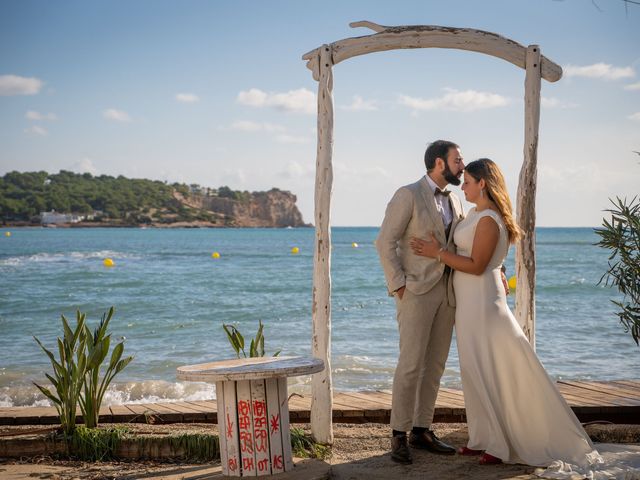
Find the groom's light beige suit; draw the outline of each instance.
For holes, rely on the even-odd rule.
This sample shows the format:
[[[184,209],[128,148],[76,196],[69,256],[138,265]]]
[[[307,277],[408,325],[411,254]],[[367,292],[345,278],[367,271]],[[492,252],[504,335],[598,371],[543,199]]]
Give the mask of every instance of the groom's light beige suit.
[[[409,244],[411,237],[427,238],[431,231],[437,240],[450,251],[455,251],[453,233],[457,224],[464,216],[462,203],[453,193],[444,199],[450,201],[452,216],[448,234],[443,218],[437,210],[433,190],[423,176],[418,182],[400,188],[389,202],[376,244],[390,295],[401,287],[406,286],[402,300],[396,294],[397,319],[399,328],[400,350],[393,383],[391,425],[394,430],[409,432],[412,426],[431,427],[436,399],[450,346],[455,312],[455,300],[451,276],[437,259],[414,255]]]

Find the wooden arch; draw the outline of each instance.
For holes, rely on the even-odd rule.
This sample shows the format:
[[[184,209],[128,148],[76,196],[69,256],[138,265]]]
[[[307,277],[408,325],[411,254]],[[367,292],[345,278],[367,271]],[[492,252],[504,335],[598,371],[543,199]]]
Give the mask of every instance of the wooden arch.
[[[561,67],[542,55],[537,45],[524,46],[514,41],[490,32],[472,29],[435,26],[384,26],[365,21],[351,23],[350,27],[367,27],[377,33],[365,36],[345,39],[321,46],[302,56],[318,84],[318,134],[315,191],[315,240],[312,308],[312,354],[325,361],[325,370],[314,375],[312,381],[311,430],[316,441],[327,444],[333,442],[332,420],[331,333],[331,288],[330,265],[331,242],[330,231],[330,205],[333,175],[332,165],[333,129],[333,65],[352,57],[385,50],[420,48],[446,48],[473,51],[501,58],[525,70],[525,139],[523,164],[520,171],[517,198],[517,221],[525,234],[516,246],[516,271],[517,279],[515,315],[535,349],[535,206],[541,78],[551,82],[559,80],[562,75]]]

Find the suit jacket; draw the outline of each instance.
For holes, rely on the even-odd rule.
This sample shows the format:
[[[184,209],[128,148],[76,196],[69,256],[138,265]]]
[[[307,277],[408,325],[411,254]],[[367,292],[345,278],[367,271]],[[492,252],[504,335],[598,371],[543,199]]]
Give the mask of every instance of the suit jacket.
[[[453,234],[458,223],[464,216],[462,204],[459,198],[453,193],[448,196],[452,209],[453,218],[448,238],[447,239],[441,215],[436,209],[433,192],[424,176],[419,181],[402,187],[396,192],[387,207],[385,215],[376,243],[387,285],[390,294],[403,286],[415,294],[424,294],[433,288],[444,274],[445,265],[432,258],[416,255],[412,251],[409,244],[411,237],[427,238],[431,231],[437,240],[450,251],[455,252],[455,246],[453,242]],[[455,297],[453,292],[452,279],[450,274],[448,285],[449,304],[455,307]]]

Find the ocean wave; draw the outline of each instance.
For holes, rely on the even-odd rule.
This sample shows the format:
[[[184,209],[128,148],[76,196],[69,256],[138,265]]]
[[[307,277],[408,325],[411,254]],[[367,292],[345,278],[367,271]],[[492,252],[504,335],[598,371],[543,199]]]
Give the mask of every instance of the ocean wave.
[[[170,382],[162,380],[148,380],[140,382],[131,382],[112,385],[105,394],[103,405],[138,404],[171,401],[193,401],[210,400],[215,398],[215,385],[201,382]]]
[[[146,380],[148,381],[112,384],[106,392],[103,401],[103,406],[130,404],[139,404],[174,401],[198,401],[215,399],[215,386],[211,384],[198,382],[171,382],[160,380]],[[46,399],[33,385],[25,384],[0,388],[0,407],[41,407],[52,406],[51,402]]]
[[[43,407],[52,406],[51,402],[44,397],[35,386],[31,385],[17,385],[19,386],[5,387],[0,388],[0,407]]]
[[[20,266],[33,263],[58,263],[81,262],[86,260],[103,259],[108,257],[120,259],[130,259],[141,258],[134,254],[114,251],[110,250],[101,250],[103,251],[81,252],[47,253],[39,253],[28,255],[23,255],[8,257],[0,260],[0,266]]]

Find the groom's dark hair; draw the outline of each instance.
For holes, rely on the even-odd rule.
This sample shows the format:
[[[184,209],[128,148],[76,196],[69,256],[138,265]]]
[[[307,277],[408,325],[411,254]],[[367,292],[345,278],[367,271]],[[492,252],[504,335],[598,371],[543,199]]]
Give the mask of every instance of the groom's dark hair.
[[[446,163],[447,154],[451,148],[459,148],[458,145],[450,141],[440,140],[436,140],[429,145],[425,153],[424,159],[426,168],[429,173],[435,167],[436,159],[441,157]]]

